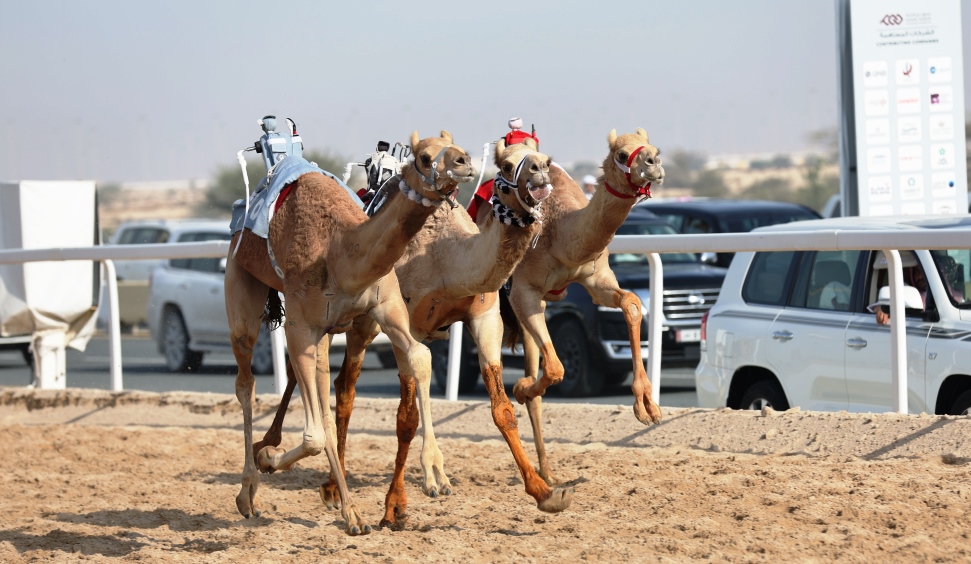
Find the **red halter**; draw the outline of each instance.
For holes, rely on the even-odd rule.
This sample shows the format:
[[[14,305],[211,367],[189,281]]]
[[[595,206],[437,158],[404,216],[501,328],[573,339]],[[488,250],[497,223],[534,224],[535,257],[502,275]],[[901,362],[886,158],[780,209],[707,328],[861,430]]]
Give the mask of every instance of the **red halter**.
[[[630,167],[639,152],[645,148],[645,146],[640,146],[631,153],[626,163],[626,166],[615,160],[614,162],[624,171],[628,186],[635,193],[631,195],[621,193],[609,186],[605,180],[604,185],[608,192],[619,198],[628,199],[642,197],[651,198],[650,188],[652,183],[650,182],[643,186],[639,186],[631,182]]]

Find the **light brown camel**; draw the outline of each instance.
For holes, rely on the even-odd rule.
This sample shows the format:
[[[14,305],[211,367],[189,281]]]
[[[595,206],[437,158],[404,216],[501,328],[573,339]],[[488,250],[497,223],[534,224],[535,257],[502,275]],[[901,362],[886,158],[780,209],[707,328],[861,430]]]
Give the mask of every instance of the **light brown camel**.
[[[449,133],[442,131],[441,136],[420,140],[416,131],[410,138],[415,161],[402,168],[403,188],[385,203],[381,220],[370,221],[338,184],[325,175],[307,174],[296,179],[292,190],[269,224],[269,244],[283,274],[280,279],[271,265],[267,241],[244,229],[233,238],[243,237],[237,254],[226,262],[225,293],[232,345],[238,368],[235,391],[244,415],[245,456],[241,490],[236,499],[238,511],[246,517],[261,515],[257,494],[260,471],[288,470],[300,459],[326,451],[332,473],[337,473],[342,515],[351,535],[371,531],[352,503],[337,457],[336,429],[330,409],[329,334],[346,331],[357,317],[365,315],[388,335],[395,346],[395,356],[403,379],[416,379],[419,386],[428,389],[430,380],[430,352],[410,335],[407,309],[392,267],[428,218],[460,182],[470,180],[475,173],[468,153],[453,144]],[[285,330],[293,379],[300,388],[305,412],[303,443],[287,452],[267,445],[254,454],[252,424],[255,383],[250,364],[266,302],[281,291],[286,298]],[[449,488],[440,451],[435,443],[426,402],[420,406],[425,424],[421,460],[427,476],[426,488]]]
[[[650,144],[647,133],[639,128],[634,133],[617,136],[615,129],[608,135],[609,153],[603,162],[604,175],[600,178],[596,192],[589,201],[573,180],[559,166],[550,168],[554,192],[544,205],[544,232],[536,248],[530,248],[513,273],[509,300],[518,322],[507,328],[509,341],[519,336],[521,323],[525,362],[525,376],[514,385],[514,394],[518,402],[527,404],[540,465],[540,476],[552,484],[556,481],[549,467],[542,436],[541,415],[541,399],[548,386],[562,382],[564,370],[553,347],[545,319],[546,302],[565,298],[564,288],[577,281],[589,292],[595,304],[622,309],[628,327],[632,352],[634,411],[637,419],[644,423],[661,421],[661,410],[652,399],[652,389],[641,359],[641,303],[637,296],[620,288],[608,262],[607,246],[639,197],[649,196],[651,182],[662,182],[664,174],[658,149]],[[541,354],[543,361],[543,376],[537,380]]]
[[[573,488],[551,488],[536,474],[521,444],[514,411],[502,385],[501,364],[502,325],[497,292],[541,231],[542,223],[531,218],[542,217],[542,203],[549,193],[549,157],[536,151],[536,143],[529,138],[525,143],[507,146],[500,140],[495,149],[495,161],[500,173],[488,218],[479,229],[463,209],[442,206],[431,216],[395,267],[404,299],[408,305],[412,334],[416,339],[447,338],[445,327],[457,321],[465,321],[478,347],[480,364],[491,400],[493,419],[507,443],[522,474],[526,490],[543,511],[554,512],[566,509],[572,500]],[[407,502],[404,480],[404,468],[410,444],[419,422],[414,381],[401,376],[401,399],[397,416],[398,450],[395,461],[395,471],[387,496],[382,526],[400,526],[405,517]],[[347,433],[366,344],[375,336],[373,324],[365,320],[348,332],[345,359],[335,383],[337,411],[338,452],[343,469]],[[321,496],[327,507],[336,507],[338,484],[332,471],[328,484],[321,485]],[[268,434],[280,432],[285,411],[281,408]],[[427,403],[428,390],[418,389],[419,403]]]

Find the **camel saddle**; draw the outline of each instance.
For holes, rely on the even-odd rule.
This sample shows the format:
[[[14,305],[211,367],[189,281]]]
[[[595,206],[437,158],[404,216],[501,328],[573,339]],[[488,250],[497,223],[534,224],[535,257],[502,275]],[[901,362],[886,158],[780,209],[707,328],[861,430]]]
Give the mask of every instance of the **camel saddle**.
[[[246,227],[261,238],[267,238],[270,219],[289,193],[292,184],[301,176],[314,173],[328,176],[340,185],[348,194],[357,206],[363,209],[364,205],[360,198],[339,178],[301,157],[288,156],[277,163],[259,184],[256,191],[250,196],[248,216],[246,212],[244,199],[240,199],[234,202],[232,211],[231,228],[234,234]]]

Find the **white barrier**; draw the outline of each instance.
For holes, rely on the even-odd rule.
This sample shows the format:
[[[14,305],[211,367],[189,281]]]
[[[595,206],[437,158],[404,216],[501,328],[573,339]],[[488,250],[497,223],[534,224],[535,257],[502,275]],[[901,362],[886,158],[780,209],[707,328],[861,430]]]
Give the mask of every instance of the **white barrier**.
[[[905,342],[904,316],[896,313],[903,310],[902,285],[902,269],[897,250],[933,249],[970,249],[971,243],[967,229],[902,230],[833,230],[704,235],[638,235],[616,236],[607,248],[609,253],[639,253],[647,255],[651,270],[648,331],[649,371],[655,401],[658,401],[661,375],[660,364],[660,325],[661,297],[663,293],[662,266],[658,253],[683,252],[716,252],[842,250],[871,249],[884,250],[889,257],[888,264],[890,268],[892,365],[895,411],[907,413],[906,347]],[[119,245],[92,247],[16,250],[0,250],[0,264],[36,261],[85,260],[111,261],[116,260],[219,257],[228,255],[229,242],[178,243],[161,245]],[[112,339],[112,388],[117,391],[122,389],[120,346],[114,340],[120,334],[117,313],[117,285],[109,274],[109,305],[112,309],[109,331]],[[450,400],[457,397],[459,366],[458,357],[462,337],[460,328],[451,332],[448,386]],[[281,362],[275,362],[275,379],[278,387],[287,380]],[[280,339],[274,339],[274,354],[278,355],[276,344]],[[115,351],[118,355],[117,369],[114,360]],[[109,262],[105,269],[114,270]]]

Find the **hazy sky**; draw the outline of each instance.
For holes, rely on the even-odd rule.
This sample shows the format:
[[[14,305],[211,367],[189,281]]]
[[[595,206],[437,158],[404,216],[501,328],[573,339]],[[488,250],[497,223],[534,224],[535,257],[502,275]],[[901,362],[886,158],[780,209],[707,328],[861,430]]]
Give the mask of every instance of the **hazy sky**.
[[[206,178],[261,135],[256,120],[266,114],[295,118],[308,149],[327,149],[355,159],[372,150],[377,140],[405,141],[416,128],[423,138],[445,129],[477,159],[485,142],[502,136],[512,115],[536,125],[542,150],[561,162],[603,159],[608,130],[629,131],[642,126],[663,152],[685,147],[710,154],[795,151],[807,148],[807,132],[837,125],[835,0],[699,0],[463,2],[318,2],[162,1],[5,1],[0,20],[0,179],[86,179],[122,181]],[[962,13],[965,33],[971,30],[971,8]],[[964,52],[965,68],[971,59],[966,38]]]

